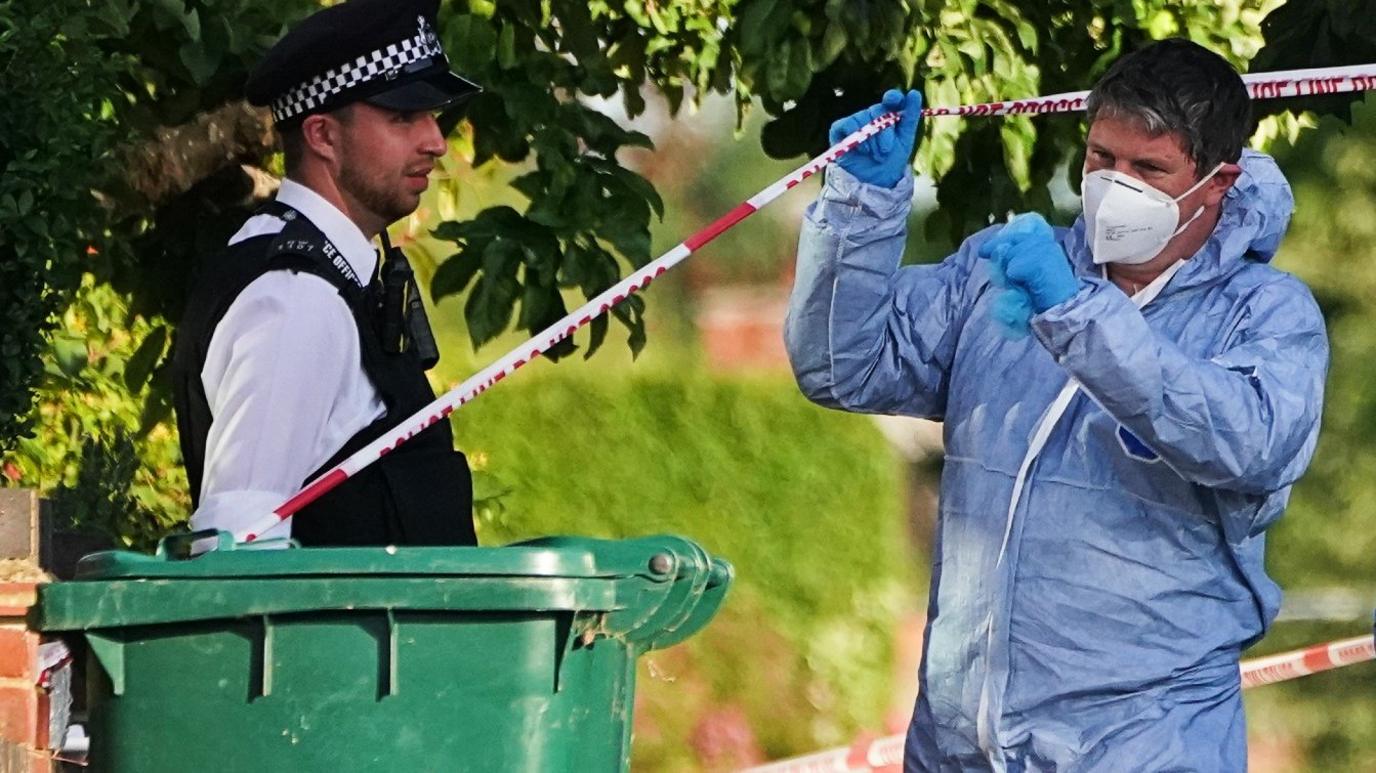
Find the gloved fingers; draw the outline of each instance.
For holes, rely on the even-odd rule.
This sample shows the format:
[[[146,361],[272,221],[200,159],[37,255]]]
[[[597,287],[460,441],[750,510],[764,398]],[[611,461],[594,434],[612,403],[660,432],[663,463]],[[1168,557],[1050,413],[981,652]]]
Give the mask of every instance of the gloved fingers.
[[[1017,282],[1025,282],[1036,278],[1063,265],[1068,272],[1069,266],[1064,252],[1054,239],[1044,239],[1037,236],[1032,236],[1020,242],[1003,264],[1003,270],[1010,280]]]
[[[995,287],[1004,288],[1009,286],[1008,278],[1005,271],[1003,262],[991,258],[988,262],[988,270],[991,282]]]
[[[866,113],[858,113],[837,120],[833,122],[829,131],[829,142],[833,144],[837,143],[856,130],[862,125],[861,115]]]
[[[1054,238],[1054,233],[1050,225],[1040,213],[1034,212],[1019,213],[1011,218],[1003,230],[1010,231],[1015,234],[1024,234],[1042,237],[1049,239]]]
[[[976,254],[981,258],[993,261],[1002,265],[1007,263],[1007,261],[1012,254],[1022,249],[1026,245],[1036,240],[1030,234],[1011,231],[1006,227],[981,244]]]
[[[1060,245],[1053,241],[1036,239],[1013,255],[1002,268],[1009,284],[1024,289],[1030,294],[1034,311],[1040,313],[1071,298],[1078,291],[1079,282],[1070,263]]]
[[[1024,213],[1014,217],[1000,230],[981,245],[977,253],[981,258],[992,259],[1003,244],[1012,244],[1014,250],[1022,249],[1024,245],[1042,241],[1054,242],[1054,231],[1039,213]],[[1005,247],[1003,255],[1007,255]]]
[[[878,155],[881,159],[887,157],[893,150],[895,143],[895,133],[893,127],[882,129],[873,139],[873,141],[877,147]]]
[[[1026,336],[1030,329],[1030,320],[1033,315],[1033,310],[1030,298],[1026,292],[1014,287],[1000,292],[992,304],[992,315],[1006,337],[1015,339]]]
[[[916,90],[910,90],[902,99],[902,116],[897,129],[900,139],[910,150],[914,146],[917,133],[920,127],[923,99],[921,93]]]
[[[892,128],[882,130],[864,146],[870,157],[876,161],[882,161],[886,151],[882,148],[878,138],[887,134],[891,136]],[[888,113],[882,102],[868,109],[868,116],[865,120],[865,124],[873,121]]]
[[[885,92],[880,102],[832,123],[829,132],[829,142],[835,144],[872,121],[904,105],[904,95],[898,89],[891,89]],[[880,162],[894,149],[895,141],[893,128],[882,130],[858,149]]]

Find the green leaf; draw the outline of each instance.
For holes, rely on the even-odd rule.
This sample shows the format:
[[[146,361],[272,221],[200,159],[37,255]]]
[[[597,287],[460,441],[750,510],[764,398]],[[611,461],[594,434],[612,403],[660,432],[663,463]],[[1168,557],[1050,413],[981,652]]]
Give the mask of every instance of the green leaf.
[[[819,68],[827,68],[833,64],[847,45],[848,39],[843,26],[838,22],[832,21],[828,23],[816,56],[816,63]]]
[[[554,119],[559,102],[547,86],[542,87],[532,83],[518,83],[503,86],[500,95],[507,115],[530,124],[548,122]],[[525,141],[524,137],[512,138],[521,141]]]
[[[610,172],[625,186],[634,194],[645,200],[662,221],[664,214],[664,203],[662,198],[649,181],[638,173],[614,164],[610,166]]]
[[[601,346],[605,339],[609,326],[609,321],[608,314],[604,313],[595,317],[589,324],[589,338],[588,347],[584,355],[585,360],[590,359]]]
[[[793,41],[785,39],[778,44],[769,59],[766,82],[769,96],[780,100],[787,99],[786,95],[790,77],[792,57]],[[804,46],[806,41],[798,41],[798,46]]]
[[[583,76],[582,82],[579,88],[583,93],[609,98],[616,94],[621,86],[621,81],[615,73],[610,62],[604,57],[598,55],[581,60]]]
[[[502,27],[499,35],[497,47],[497,60],[500,67],[505,70],[514,69],[518,63],[516,52],[515,39],[516,29],[514,25],[507,24]]]
[[[562,296],[554,285],[545,285],[531,281],[529,271],[522,298],[520,315],[518,321],[518,326],[533,333],[538,332],[563,318],[567,313]]]
[[[1147,24],[1148,33],[1155,39],[1162,39],[1179,33],[1179,27],[1175,15],[1166,9],[1161,9],[1152,14]]]
[[[784,91],[780,96],[786,99],[797,99],[802,97],[811,81],[813,73],[813,67],[811,47],[802,41],[792,46],[786,83]]]
[[[145,401],[140,415],[138,432],[139,436],[145,436],[161,423],[172,419],[173,407],[168,390],[160,390],[155,388]]]
[[[554,284],[558,267],[561,261],[562,253],[559,239],[551,229],[527,221],[519,231],[508,234],[508,238],[513,238],[524,247],[525,263],[528,269],[536,271],[542,283]]]
[[[586,59],[599,58],[601,47],[592,20],[588,5],[581,0],[563,0],[553,4],[553,10],[559,21],[563,32],[562,41],[563,47],[581,61]]]
[[[516,239],[498,236],[489,243],[482,253],[482,269],[484,273],[509,277],[514,280],[516,273],[524,258],[524,251],[521,244]]]
[[[465,317],[473,347],[477,349],[504,331],[509,324],[515,303],[521,292],[521,287],[515,278],[484,273],[478,280],[465,306]]]
[[[201,85],[208,83],[218,70],[222,57],[221,52],[204,41],[196,42],[188,41],[179,48],[179,58],[196,84]]]
[[[466,73],[482,73],[490,67],[495,55],[497,44],[497,33],[492,24],[484,19],[471,15],[453,16],[445,26],[445,36],[446,50],[453,59],[457,69]]]
[[[122,38],[129,35],[129,21],[133,18],[134,10],[118,0],[106,0],[108,1],[94,4],[92,18],[104,24],[110,36],[116,38]]]
[[[155,9],[154,17],[157,30],[164,31],[170,29],[175,25],[180,24],[185,28],[186,9],[183,0],[153,0],[152,4]]]
[[[501,5],[513,11],[516,18],[529,28],[539,28],[545,21],[541,0],[503,0]]]
[[[772,41],[772,36],[766,37],[770,22],[770,18],[778,4],[778,0],[744,0],[738,8],[739,47],[743,54],[755,54],[765,49]]]
[[[129,391],[136,394],[141,391],[148,382],[155,369],[163,357],[168,337],[168,330],[166,326],[159,325],[150,332],[127,362],[124,372],[124,382]]]
[[[627,194],[613,195],[608,201],[606,215],[601,220],[598,236],[613,244],[617,250],[638,267],[648,262],[651,244],[648,226],[648,206],[644,200]]]
[[[520,228],[524,221],[522,215],[513,208],[506,206],[499,206],[486,209],[469,221],[445,221],[430,232],[435,238],[450,241],[465,241],[478,239],[489,240],[506,231]]]
[[[444,297],[461,293],[466,289],[482,265],[478,257],[487,243],[479,242],[456,253],[439,265],[430,283],[431,298],[437,301]]]
[[[182,17],[182,24],[188,38],[192,41],[197,41],[201,39],[201,27],[198,10],[192,9]]]
[[[628,297],[620,304],[612,308],[612,312],[629,330],[628,346],[631,350],[633,358],[638,357],[645,345],[647,340],[643,316],[645,305],[644,298],[634,295]]]
[[[86,341],[83,337],[64,335],[54,337],[52,344],[52,351],[57,365],[60,371],[69,378],[77,378],[89,362],[89,354]]]
[[[511,180],[509,186],[522,194],[528,199],[533,200],[545,192],[549,181],[549,175],[542,171],[537,170]]]

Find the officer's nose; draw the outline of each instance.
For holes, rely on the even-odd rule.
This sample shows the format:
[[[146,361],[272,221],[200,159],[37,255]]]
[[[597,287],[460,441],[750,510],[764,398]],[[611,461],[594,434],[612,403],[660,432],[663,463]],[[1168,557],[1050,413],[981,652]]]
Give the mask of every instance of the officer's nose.
[[[438,157],[444,155],[448,148],[443,134],[440,130],[436,115],[427,114],[422,122],[421,153]]]

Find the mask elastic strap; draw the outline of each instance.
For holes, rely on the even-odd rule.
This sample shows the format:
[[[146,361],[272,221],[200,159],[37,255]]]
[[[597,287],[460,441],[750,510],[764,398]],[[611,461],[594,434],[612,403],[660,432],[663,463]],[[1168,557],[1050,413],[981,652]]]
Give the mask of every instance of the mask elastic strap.
[[[1201,205],[1187,221],[1179,226],[1172,234],[1172,238],[1180,234],[1202,215],[1205,208]]]
[[[1213,169],[1190,188],[1174,199],[1177,202],[1194,192],[1201,187],[1220,171],[1226,162],[1219,162]]]
[[[1219,172],[1226,162],[1219,162],[1211,171],[1193,186],[1178,197],[1174,201],[1178,202],[1198,189]],[[1199,217],[1203,214],[1204,207],[1201,205],[1188,220],[1177,228],[1172,234],[1172,238],[1180,234]]]

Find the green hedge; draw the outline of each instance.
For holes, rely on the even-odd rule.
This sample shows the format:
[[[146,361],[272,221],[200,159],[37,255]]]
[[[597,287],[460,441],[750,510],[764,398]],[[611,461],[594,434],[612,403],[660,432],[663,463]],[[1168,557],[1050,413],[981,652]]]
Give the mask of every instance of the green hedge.
[[[893,622],[924,595],[903,525],[899,465],[867,418],[826,411],[806,403],[786,376],[744,380],[715,380],[676,372],[598,379],[591,367],[570,362],[554,368],[532,368],[455,414],[458,442],[480,467],[480,495],[505,487],[501,508],[480,509],[480,539],[489,545],[552,532],[617,537],[669,532],[687,535],[735,563],[739,578],[720,616],[706,631],[682,647],[650,655],[642,669],[634,768],[645,771],[723,769],[732,764],[732,727],[748,724],[769,759],[847,741],[861,728],[878,728],[892,697]]]

